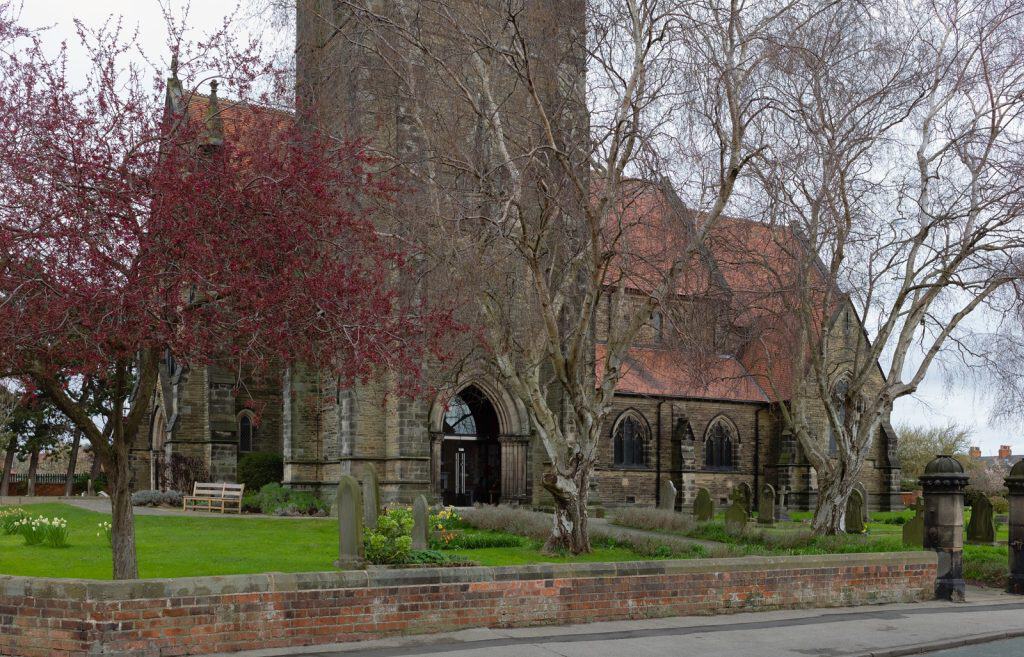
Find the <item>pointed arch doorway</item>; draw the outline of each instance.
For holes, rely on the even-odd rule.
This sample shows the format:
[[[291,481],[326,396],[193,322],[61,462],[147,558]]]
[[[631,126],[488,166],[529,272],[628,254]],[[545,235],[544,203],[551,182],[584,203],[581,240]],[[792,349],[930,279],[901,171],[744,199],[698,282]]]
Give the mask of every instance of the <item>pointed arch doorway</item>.
[[[441,443],[439,487],[443,503],[447,505],[468,506],[476,503],[497,504],[502,498],[501,480],[502,452],[499,440],[499,425],[498,416],[494,406],[485,394],[477,386],[470,385],[456,395],[448,402],[443,419],[443,438]]]

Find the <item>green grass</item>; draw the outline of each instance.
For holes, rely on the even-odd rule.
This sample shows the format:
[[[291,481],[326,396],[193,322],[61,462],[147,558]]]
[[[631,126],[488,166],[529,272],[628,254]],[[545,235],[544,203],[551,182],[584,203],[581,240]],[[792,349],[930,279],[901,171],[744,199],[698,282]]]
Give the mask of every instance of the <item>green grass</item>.
[[[140,578],[155,578],[281,572],[300,572],[333,570],[332,561],[337,558],[338,538],[337,521],[330,519],[284,519],[237,516],[214,517],[136,516],[136,536]],[[112,579],[111,552],[105,537],[97,535],[97,523],[110,520],[109,514],[95,513],[57,502],[24,507],[31,515],[62,516],[69,521],[71,547],[61,549],[25,546],[22,537],[0,535],[0,574],[64,578]],[[526,541],[520,546],[450,551],[452,555],[488,566],[575,561],[631,561],[645,559],[636,552],[622,547],[602,547],[583,557],[542,554],[534,541]]]
[[[805,527],[785,529],[777,527],[760,529],[756,524],[749,524],[743,534],[732,534],[726,531],[724,524],[714,521],[700,524],[683,533],[685,536],[727,544],[739,555],[801,555],[900,551],[909,549],[902,545],[901,537],[888,535],[861,535],[815,536]]]
[[[573,556],[567,554],[559,555],[540,555],[539,551],[535,546],[512,548],[485,548],[473,550],[458,550],[451,552],[454,556],[472,560],[484,566],[518,565],[540,563],[593,562],[626,561],[644,561],[649,559],[639,555],[634,551],[621,547],[596,547],[588,554]]]
[[[964,545],[964,576],[966,580],[1001,588],[1006,586],[1008,575],[1008,550],[1006,545],[989,546],[975,545]]]

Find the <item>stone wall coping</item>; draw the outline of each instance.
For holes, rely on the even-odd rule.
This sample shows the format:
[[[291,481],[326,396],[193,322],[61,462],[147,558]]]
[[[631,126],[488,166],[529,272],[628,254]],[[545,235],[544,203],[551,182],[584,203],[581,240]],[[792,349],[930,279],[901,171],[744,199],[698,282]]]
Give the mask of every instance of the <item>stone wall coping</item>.
[[[918,564],[924,567],[937,565],[937,554],[932,551],[893,552],[757,557],[551,564],[493,567],[442,567],[396,569],[371,567],[365,570],[289,573],[277,573],[115,581],[47,578],[0,575],[0,597],[24,597],[81,601],[117,601],[162,598],[195,597],[270,592],[292,592],[314,590],[397,587],[463,583],[661,575],[744,572],[763,570],[808,570],[843,567],[905,566]]]

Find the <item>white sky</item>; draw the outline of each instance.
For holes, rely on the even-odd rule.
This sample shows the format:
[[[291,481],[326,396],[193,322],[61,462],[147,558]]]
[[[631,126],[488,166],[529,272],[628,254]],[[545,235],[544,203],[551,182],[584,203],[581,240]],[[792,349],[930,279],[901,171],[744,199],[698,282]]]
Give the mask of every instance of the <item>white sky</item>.
[[[904,421],[916,424],[935,425],[954,421],[974,429],[974,442],[980,445],[984,453],[994,453],[1000,444],[1010,444],[1016,451],[1024,451],[1024,425],[1017,423],[990,427],[988,420],[989,404],[971,385],[959,382],[947,382],[938,370],[932,369],[915,399],[898,401],[893,417],[894,424]],[[166,62],[168,57],[165,46],[165,27],[158,0],[24,0],[22,23],[31,27],[53,26],[46,40],[55,46],[63,39],[74,42],[75,36],[72,20],[77,17],[87,24],[98,24],[111,15],[124,16],[127,33],[138,27],[138,43],[154,61]],[[245,0],[196,0],[190,7],[190,23],[199,34],[216,26],[226,14],[231,13],[240,3],[243,13],[252,8],[252,2]],[[72,73],[86,68],[81,62],[72,61]],[[168,0],[175,7],[185,6],[181,0]]]

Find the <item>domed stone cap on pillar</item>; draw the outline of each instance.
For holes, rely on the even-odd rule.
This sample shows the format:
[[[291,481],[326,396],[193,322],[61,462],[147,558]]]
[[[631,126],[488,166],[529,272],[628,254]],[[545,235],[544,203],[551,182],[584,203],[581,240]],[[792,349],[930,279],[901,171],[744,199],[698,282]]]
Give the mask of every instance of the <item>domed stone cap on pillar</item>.
[[[1011,495],[1024,495],[1024,458],[1014,464],[1004,481]]]
[[[923,473],[919,480],[924,492],[962,492],[968,484],[969,478],[959,461],[950,455],[940,455],[927,464]]]

